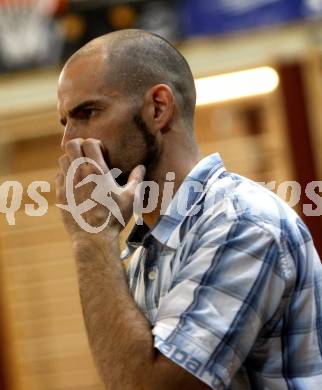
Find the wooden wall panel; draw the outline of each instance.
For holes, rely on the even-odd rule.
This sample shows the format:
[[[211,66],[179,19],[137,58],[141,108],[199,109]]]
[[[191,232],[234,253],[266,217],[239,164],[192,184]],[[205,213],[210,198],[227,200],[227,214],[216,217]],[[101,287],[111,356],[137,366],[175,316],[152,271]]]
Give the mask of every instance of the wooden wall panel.
[[[292,162],[290,157],[291,151],[287,142],[283,113],[281,109],[279,91],[273,94],[259,98],[206,106],[197,108],[195,123],[197,140],[204,155],[219,152],[224,161],[227,170],[246,176],[256,181],[265,182],[276,181],[277,185],[283,181],[294,180],[294,171]],[[258,112],[257,129],[252,129],[253,125],[250,121],[248,115],[254,112]]]
[[[5,244],[3,251],[3,266],[5,270],[8,287],[7,292],[13,324],[12,328],[15,340],[15,347],[21,378],[21,390],[82,389],[100,388],[100,382],[93,364],[83,323],[78,293],[77,277],[70,243],[60,220],[59,210],[52,205],[45,217],[33,218],[27,217],[23,214],[16,219],[24,222],[15,229],[2,225],[2,237]]]

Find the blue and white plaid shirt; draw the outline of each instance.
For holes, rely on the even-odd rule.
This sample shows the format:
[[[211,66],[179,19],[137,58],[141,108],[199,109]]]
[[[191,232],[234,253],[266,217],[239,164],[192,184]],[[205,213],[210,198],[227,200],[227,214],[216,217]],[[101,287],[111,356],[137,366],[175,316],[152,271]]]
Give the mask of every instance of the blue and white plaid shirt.
[[[156,349],[214,389],[321,390],[322,383],[322,267],[308,230],[296,213],[270,191],[243,177],[226,171],[218,154],[214,154],[200,161],[186,178],[169,206],[166,215],[162,216],[156,226],[149,233],[145,225],[135,227],[128,239],[128,250],[132,257],[128,270],[129,286],[136,302],[151,324]],[[188,199],[186,213],[179,213],[184,199],[179,193],[187,195]],[[203,192],[195,191],[196,186],[190,187],[192,181],[202,184]]]

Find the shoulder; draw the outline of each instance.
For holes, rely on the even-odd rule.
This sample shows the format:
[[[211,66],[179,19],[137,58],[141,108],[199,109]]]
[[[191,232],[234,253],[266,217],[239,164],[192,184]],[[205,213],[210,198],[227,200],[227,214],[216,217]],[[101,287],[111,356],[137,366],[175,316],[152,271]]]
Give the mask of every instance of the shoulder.
[[[252,253],[257,257],[274,260],[279,263],[279,268],[283,268],[288,270],[293,269],[298,261],[307,261],[308,251],[313,244],[309,231],[298,215],[282,200],[273,193],[259,184],[241,176],[226,172],[209,184],[206,188],[201,210],[193,225],[187,226],[182,226],[182,233],[183,241],[187,241],[190,251],[199,250],[225,248],[225,253],[228,253],[227,248],[233,248],[246,254]]]
[[[206,195],[204,200],[203,217],[200,222],[206,225],[211,225],[217,222],[234,224],[243,221],[245,226],[251,224],[271,235],[279,242],[284,240],[288,241],[294,245],[312,240],[310,234],[306,226],[294,210],[274,193],[263,186],[253,181],[239,175],[226,172],[217,179],[206,187]]]

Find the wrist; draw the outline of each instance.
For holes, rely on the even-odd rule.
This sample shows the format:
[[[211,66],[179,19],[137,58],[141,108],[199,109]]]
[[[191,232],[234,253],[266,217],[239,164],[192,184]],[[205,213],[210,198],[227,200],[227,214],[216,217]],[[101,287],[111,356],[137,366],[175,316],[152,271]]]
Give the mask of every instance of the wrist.
[[[93,234],[85,232],[79,232],[72,237],[72,242],[75,253],[83,252],[84,251],[88,251],[92,252],[93,250],[102,251],[108,250],[117,251],[119,248],[119,239],[120,231],[117,229],[109,229],[101,232]]]

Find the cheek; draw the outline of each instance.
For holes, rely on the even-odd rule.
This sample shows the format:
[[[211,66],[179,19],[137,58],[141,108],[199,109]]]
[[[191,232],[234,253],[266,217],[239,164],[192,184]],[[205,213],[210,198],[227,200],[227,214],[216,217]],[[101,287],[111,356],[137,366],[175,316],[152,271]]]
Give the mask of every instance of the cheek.
[[[116,149],[114,154],[115,162],[117,165],[123,172],[128,173],[136,166],[140,164],[144,161],[147,151],[146,144],[144,138],[139,130],[132,126],[128,130],[120,139]]]
[[[119,131],[109,122],[103,120],[105,119],[100,119],[102,120],[95,121],[95,125],[94,122],[90,132],[91,133],[91,137],[100,140],[104,146],[108,151],[111,151],[115,149],[118,143]]]
[[[122,110],[116,108],[111,116],[111,111],[105,115],[102,115],[96,119],[95,124],[92,129],[93,133],[92,137],[98,139],[102,142],[108,153],[104,157],[110,168],[114,168],[116,167],[127,173],[131,171],[134,167],[142,162],[146,153],[146,144],[143,133],[138,129],[133,120],[133,110],[126,109]]]
[[[128,150],[128,144],[130,141],[128,136],[128,132],[120,122],[117,127],[115,122],[100,120],[95,122],[91,128],[90,133],[90,137],[97,139],[101,141],[104,147],[103,152],[104,159],[110,168],[119,168],[124,172],[124,162],[126,161]]]

